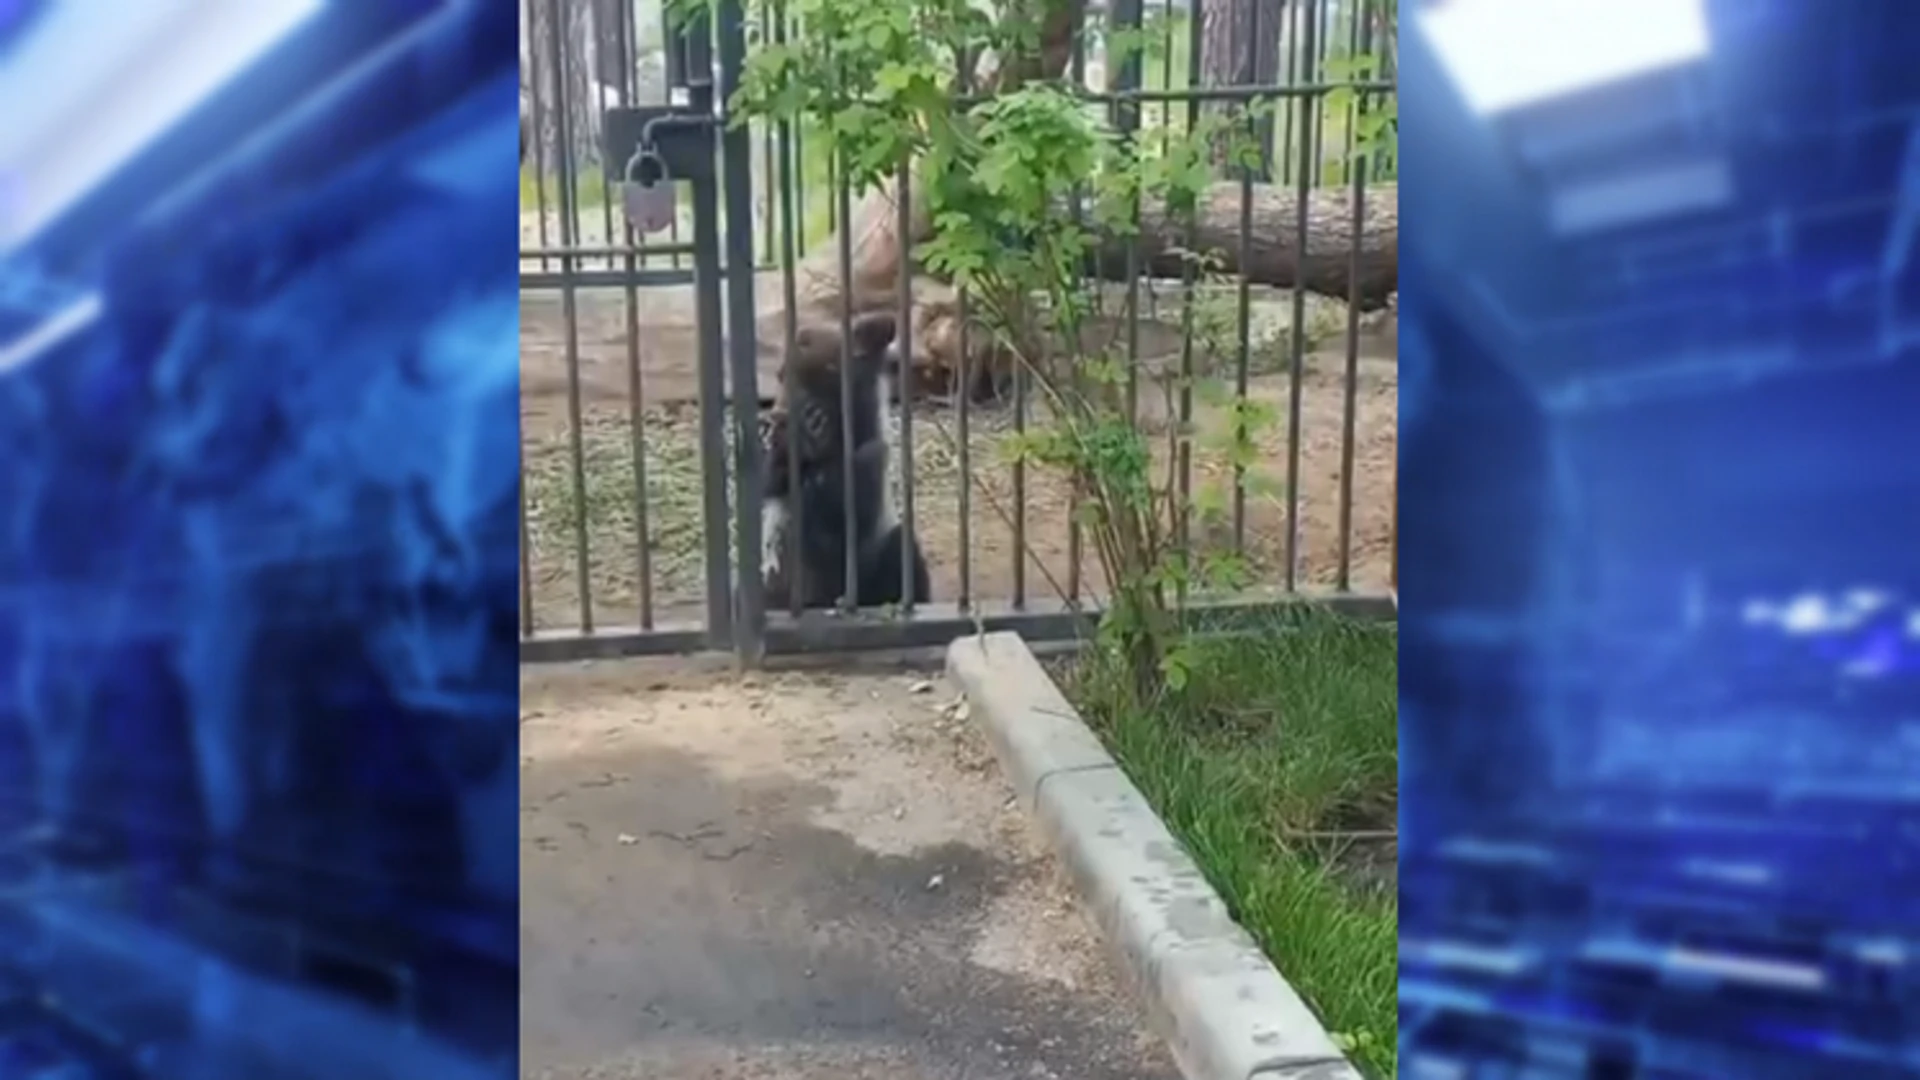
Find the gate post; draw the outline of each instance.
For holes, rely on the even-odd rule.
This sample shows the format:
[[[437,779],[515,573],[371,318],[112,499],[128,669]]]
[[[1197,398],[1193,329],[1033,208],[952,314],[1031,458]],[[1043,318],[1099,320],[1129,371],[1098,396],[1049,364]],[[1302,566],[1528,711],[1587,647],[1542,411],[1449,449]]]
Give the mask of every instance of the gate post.
[[[716,4],[725,217],[726,221],[727,343],[736,452],[735,530],[736,536],[735,611],[732,625],[735,656],[742,667],[758,667],[764,656],[764,584],[760,575],[761,523],[759,499],[763,465],[758,428],[758,374],[751,135],[748,128],[727,123],[726,108],[738,89],[746,56],[742,0],[721,0]]]
[[[699,351],[700,443],[703,462],[703,505],[708,647],[729,649],[734,635],[728,538],[728,477],[725,430],[726,388],[722,340],[721,261],[716,187],[709,167],[704,178],[693,183],[693,237],[696,286],[696,319]],[[712,128],[718,113],[712,69],[712,24],[705,17],[692,17],[681,29],[689,113],[702,119],[707,136],[703,150],[711,166],[714,150]]]

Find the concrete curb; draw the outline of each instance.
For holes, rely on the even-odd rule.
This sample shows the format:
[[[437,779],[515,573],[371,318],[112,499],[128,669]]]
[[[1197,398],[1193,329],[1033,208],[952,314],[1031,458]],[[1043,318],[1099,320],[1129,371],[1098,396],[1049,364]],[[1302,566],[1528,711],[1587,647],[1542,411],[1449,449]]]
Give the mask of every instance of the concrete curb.
[[[1223,901],[1016,634],[1005,632],[960,637],[948,649],[947,671],[967,697],[972,718],[982,725],[1019,797],[1062,857],[1084,901],[1091,906],[1110,948],[1142,994],[1187,1080],[1361,1080],[1314,1015],[1227,911]]]

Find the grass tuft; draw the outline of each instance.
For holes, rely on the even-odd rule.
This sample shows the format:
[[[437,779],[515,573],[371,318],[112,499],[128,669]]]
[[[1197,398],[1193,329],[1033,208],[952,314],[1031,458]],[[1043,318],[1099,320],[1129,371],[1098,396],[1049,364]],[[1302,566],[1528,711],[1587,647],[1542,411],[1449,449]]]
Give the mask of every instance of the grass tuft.
[[[1363,1070],[1376,1079],[1395,1076],[1397,945],[1394,830],[1397,805],[1397,639],[1393,627],[1357,623],[1325,613],[1305,611],[1279,618],[1260,632],[1194,642],[1186,686],[1147,711],[1122,708],[1126,683],[1116,666],[1097,653],[1070,677],[1071,694],[1126,770],[1188,849],[1230,908]]]

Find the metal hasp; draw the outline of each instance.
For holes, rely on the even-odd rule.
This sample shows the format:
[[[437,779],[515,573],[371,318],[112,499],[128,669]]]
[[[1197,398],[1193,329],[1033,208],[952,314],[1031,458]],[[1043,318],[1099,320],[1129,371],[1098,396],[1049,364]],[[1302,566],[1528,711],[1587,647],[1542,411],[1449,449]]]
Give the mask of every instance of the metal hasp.
[[[669,25],[663,13],[669,85],[686,91],[686,103],[611,108],[604,114],[604,159],[611,169],[646,157],[658,160],[674,180],[708,183],[716,180],[716,119],[711,22],[703,18],[690,19],[680,26]],[[650,179],[621,175],[611,177],[616,182],[631,180],[649,184]]]
[[[711,113],[686,106],[660,105],[611,108],[604,113],[605,159],[615,183],[631,180],[648,185],[660,178],[624,175],[629,163],[656,159],[672,180],[708,182],[716,179],[714,134],[717,120]]]

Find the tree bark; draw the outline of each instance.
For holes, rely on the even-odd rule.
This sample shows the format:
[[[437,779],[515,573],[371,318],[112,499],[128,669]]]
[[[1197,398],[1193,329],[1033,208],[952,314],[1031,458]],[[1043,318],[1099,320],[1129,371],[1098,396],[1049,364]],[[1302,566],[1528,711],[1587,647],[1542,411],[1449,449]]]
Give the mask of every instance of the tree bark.
[[[1384,308],[1387,296],[1397,289],[1397,187],[1388,185],[1368,189],[1361,210],[1356,261],[1352,192],[1348,189],[1315,189],[1308,194],[1305,246],[1301,248],[1297,191],[1286,186],[1254,184],[1250,189],[1251,229],[1242,259],[1242,185],[1223,181],[1212,186],[1198,206],[1190,243],[1184,217],[1170,218],[1164,205],[1143,207],[1139,248],[1144,272],[1153,277],[1180,278],[1187,250],[1208,257],[1214,269],[1227,274],[1245,274],[1252,283],[1265,286],[1294,287],[1341,300],[1356,299],[1361,310]],[[1128,244],[1115,240],[1103,245],[1098,258],[1101,275],[1111,280],[1125,280]]]
[[[599,62],[597,12],[591,0],[567,0],[566,44],[567,56],[562,70],[567,81],[568,122],[572,157],[578,175],[590,175],[590,170],[599,166],[602,155],[600,146],[601,112],[612,102],[597,77]]]
[[[1201,62],[1198,72],[1198,84],[1205,87],[1272,85],[1280,83],[1280,45],[1287,0],[1205,0],[1200,4],[1201,32]],[[1254,120],[1252,136],[1261,151],[1261,167],[1255,171],[1255,180],[1270,180],[1274,125],[1270,114]],[[1238,174],[1229,163],[1231,144],[1246,133],[1230,129],[1214,136],[1213,159],[1223,178]],[[1239,111],[1242,105],[1214,106],[1228,112]]]
[[[602,61],[600,39],[605,30],[598,25],[596,0],[532,0],[522,25],[522,83],[529,108],[526,124],[535,165],[550,175],[560,172],[563,160],[578,175],[588,175],[600,162],[600,134],[603,109],[619,103],[618,82],[609,87],[596,76]],[[560,56],[554,56],[554,35],[556,22],[560,39]],[[565,98],[564,140],[560,102]]]

